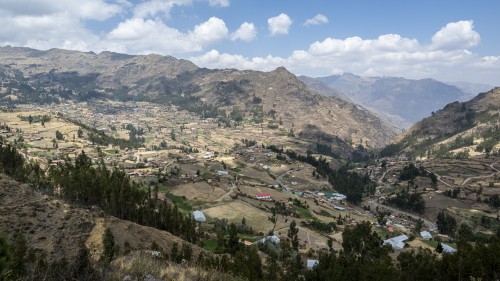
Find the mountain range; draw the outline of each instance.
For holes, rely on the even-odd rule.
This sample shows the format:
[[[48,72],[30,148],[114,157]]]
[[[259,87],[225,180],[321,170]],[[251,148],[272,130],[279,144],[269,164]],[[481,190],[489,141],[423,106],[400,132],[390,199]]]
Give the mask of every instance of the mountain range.
[[[440,109],[448,103],[456,101],[465,101],[473,97],[479,93],[492,89],[493,86],[463,82],[450,83],[446,83],[431,79],[425,79],[415,80],[398,77],[364,77],[352,74],[346,73],[347,74],[321,77],[314,79],[307,77],[300,77],[305,84],[322,94],[337,96],[345,96],[378,114],[385,115],[397,126],[404,129],[408,129],[414,123],[432,114],[431,113]]]
[[[149,55],[141,55],[137,56],[105,52],[100,53],[71,51],[56,49],[45,51],[7,46],[0,48],[0,76],[10,82],[3,87],[10,87],[8,91],[2,91],[1,99],[15,99],[26,102],[38,102],[57,101],[62,98],[82,99],[97,98],[113,98],[122,100],[147,101],[179,105],[190,110],[207,111],[215,107],[228,113],[240,111],[247,117],[273,118],[280,121],[284,128],[297,134],[317,140],[323,138],[342,141],[344,147],[350,147],[350,143],[362,143],[369,147],[382,147],[392,139],[398,132],[396,128],[361,106],[340,97],[321,95],[311,90],[293,74],[281,67],[271,72],[241,71],[233,69],[213,70],[198,67],[189,61],[177,59],[169,56]],[[13,88],[18,89],[13,94]]]
[[[467,157],[472,154],[489,154],[499,150],[500,136],[500,88],[498,87],[490,91],[478,95],[469,101],[463,102],[454,102],[447,105],[442,109],[437,111],[432,115],[418,122],[407,131],[397,137],[392,145],[388,146],[385,150],[387,154],[392,154],[400,152],[416,157]]]

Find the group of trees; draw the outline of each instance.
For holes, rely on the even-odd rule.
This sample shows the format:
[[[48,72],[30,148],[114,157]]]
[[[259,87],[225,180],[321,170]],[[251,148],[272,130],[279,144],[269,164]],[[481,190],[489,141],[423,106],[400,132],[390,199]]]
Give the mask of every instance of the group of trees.
[[[292,159],[312,165],[316,168],[316,173],[323,177],[327,178],[334,188],[339,192],[347,196],[347,201],[356,204],[360,203],[364,194],[373,194],[375,191],[376,184],[372,182],[367,174],[363,175],[357,174],[359,173],[349,172],[349,166],[345,165],[336,170],[331,167],[321,155],[318,159],[309,154],[305,156],[298,154],[295,152],[290,150],[284,151],[283,148],[279,148],[273,145],[266,147],[279,155],[277,155],[278,160],[283,153]]]
[[[103,162],[94,167],[90,158],[83,152],[77,156],[74,162],[68,160],[63,164],[51,167],[46,175],[45,171],[35,162],[26,162],[16,148],[9,145],[2,145],[0,149],[0,171],[20,181],[25,182],[42,191],[59,196],[69,202],[84,206],[98,206],[111,215],[143,225],[149,226],[168,231],[190,242],[197,242],[197,237],[195,227],[195,221],[189,216],[182,215],[176,205],[172,206],[165,202],[158,200],[152,196],[151,190],[131,181],[124,171],[117,169],[110,171]]]
[[[404,181],[410,180],[414,180],[417,176],[421,176],[426,177],[428,173],[427,172],[422,166],[418,168],[412,163],[408,164],[410,165],[404,167],[400,173],[399,178],[399,180]]]
[[[90,206],[97,205],[109,214],[119,218],[132,221],[142,225],[151,226],[162,230],[166,230],[191,242],[195,242],[197,239],[194,220],[189,216],[183,216],[176,206],[172,206],[163,201],[157,200],[152,195],[151,190],[131,181],[124,171],[117,169],[110,171],[102,161],[95,168],[92,164],[91,159],[82,152],[73,163],[69,161],[61,165],[51,167],[48,174],[52,188],[57,188],[60,196],[69,202]]]
[[[456,219],[451,215],[445,211],[440,211],[438,214],[437,219],[437,223],[438,231],[443,234],[450,235],[454,234],[457,224]]]
[[[4,281],[17,280],[44,280],[49,281],[72,280],[90,281],[103,279],[101,273],[97,271],[90,260],[90,255],[88,249],[83,245],[78,245],[75,249],[75,256],[70,260],[65,257],[50,261],[46,258],[47,253],[43,251],[39,252],[29,246],[26,239],[22,233],[14,233],[11,237],[7,237],[0,234],[0,280]]]
[[[411,193],[405,190],[403,192],[397,193],[395,197],[388,200],[388,204],[396,206],[400,209],[414,212],[422,214],[425,209],[425,201],[420,193]]]
[[[343,251],[320,252],[318,265],[313,270],[304,272],[305,280],[317,281],[322,280],[433,280],[496,280],[500,277],[498,269],[500,262],[500,233],[489,239],[486,243],[480,242],[473,244],[469,243],[464,239],[459,239],[457,243],[457,252],[453,254],[444,253],[440,256],[428,249],[420,249],[400,253],[394,262],[389,255],[391,249],[387,246],[381,247],[381,239],[376,233],[372,232],[369,223],[362,223],[352,230],[346,229],[343,234]]]

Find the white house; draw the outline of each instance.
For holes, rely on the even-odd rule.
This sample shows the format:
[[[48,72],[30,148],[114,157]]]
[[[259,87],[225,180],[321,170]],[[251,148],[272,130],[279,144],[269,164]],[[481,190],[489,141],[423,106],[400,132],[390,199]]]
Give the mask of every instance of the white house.
[[[270,242],[274,244],[279,244],[280,242],[280,238],[275,235],[271,236],[268,236],[261,239],[255,242],[256,244],[261,243],[265,243],[269,241]]]
[[[408,240],[408,236],[404,235],[400,235],[386,240],[384,240],[383,244],[386,245],[391,245],[391,247],[395,250],[399,250],[403,249],[405,244],[404,241]]]
[[[446,244],[442,243],[441,246],[442,244],[443,252],[444,252],[452,254],[452,253],[457,252],[455,251],[457,250],[452,247]]]
[[[219,176],[224,176],[229,174],[229,172],[224,170],[220,170],[217,172]]]
[[[432,239],[432,235],[427,231],[422,231],[421,233],[420,231],[420,236],[424,239]]]
[[[195,220],[195,221],[202,222],[206,221],[206,219],[204,213],[202,211],[196,210],[198,211],[194,211],[192,214]]]

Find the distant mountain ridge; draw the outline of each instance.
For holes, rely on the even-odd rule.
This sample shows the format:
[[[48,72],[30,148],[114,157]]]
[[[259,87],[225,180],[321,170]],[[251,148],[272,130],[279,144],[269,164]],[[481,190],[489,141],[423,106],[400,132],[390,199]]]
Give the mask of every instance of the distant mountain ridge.
[[[227,114],[240,110],[247,116],[264,115],[259,118],[274,118],[281,121],[286,130],[293,130],[296,134],[318,139],[318,134],[323,134],[327,140],[336,135],[343,142],[342,147],[349,149],[351,142],[355,144],[359,143],[371,147],[381,147],[388,143],[398,132],[396,128],[360,106],[336,97],[326,97],[310,90],[294,75],[281,67],[271,72],[241,71],[233,69],[213,70],[201,68],[186,60],[180,60],[169,56],[149,55],[141,55],[137,56],[105,52],[99,54],[55,49],[44,51],[25,48],[1,47],[0,52],[0,60],[3,65],[0,69],[0,76],[15,78],[10,83],[18,83],[17,87],[24,90],[16,92],[14,98],[31,102],[56,101],[61,98],[75,98],[84,100],[90,98],[114,98],[125,100],[147,101],[180,105],[191,110],[207,111],[216,108],[225,110]],[[3,93],[0,99],[13,96]]]
[[[466,102],[454,102],[447,105],[442,109],[435,112],[432,116],[425,118],[414,125],[407,131],[397,137],[392,145],[385,148],[388,154],[402,153],[416,157],[467,157],[474,154],[480,154],[499,153],[500,147],[500,86],[488,92],[480,94]]]
[[[415,80],[396,77],[363,77],[353,74],[348,73],[341,75],[337,75],[315,78],[321,81],[337,92],[341,92],[355,102],[386,115],[392,119],[393,123],[402,128],[408,128],[414,123],[429,115],[434,111],[438,110],[448,103],[455,101],[464,101],[469,99],[480,92],[473,92],[476,90],[488,90],[492,88],[487,85],[460,82],[452,85],[432,79],[425,79]],[[328,94],[327,90],[322,92],[322,94]]]

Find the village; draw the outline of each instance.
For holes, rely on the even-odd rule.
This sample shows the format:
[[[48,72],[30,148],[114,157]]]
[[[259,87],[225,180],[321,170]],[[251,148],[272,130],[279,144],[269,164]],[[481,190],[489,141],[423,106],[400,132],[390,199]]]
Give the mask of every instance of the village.
[[[437,243],[434,238],[446,242],[448,238],[437,235],[434,221],[426,220],[421,230],[415,233],[415,227],[420,217],[383,205],[389,184],[393,184],[397,175],[394,171],[406,163],[405,159],[395,159],[383,169],[378,165],[365,168],[359,167],[356,172],[368,174],[378,185],[375,195],[367,197],[361,206],[352,205],[324,178],[318,176],[313,166],[286,157],[278,158],[276,153],[266,147],[272,144],[292,149],[304,146],[304,141],[290,136],[284,129],[272,128],[246,120],[235,126],[227,127],[214,118],[205,118],[172,106],[166,106],[143,102],[139,103],[131,102],[126,103],[109,101],[77,102],[68,101],[63,105],[19,105],[15,110],[4,110],[0,113],[1,135],[3,140],[17,145],[25,157],[38,162],[45,168],[63,163],[83,152],[90,157],[95,165],[103,163],[109,168],[124,169],[133,181],[141,182],[145,188],[149,188],[158,199],[170,201],[199,222],[199,227],[210,233],[214,223],[221,221],[238,223],[243,220],[253,230],[240,241],[248,245],[270,240],[276,242],[285,239],[288,228],[292,220],[296,221],[299,228],[300,250],[312,258],[319,249],[327,248],[330,240],[334,250],[341,250],[342,231],[363,221],[368,221],[374,226],[374,230],[396,251],[417,247],[435,248]],[[382,224],[374,209],[385,208],[389,213]],[[212,237],[203,242],[207,250],[214,250],[216,238]],[[274,221],[269,219],[273,209],[279,207],[280,211]],[[442,193],[446,187],[440,178],[438,189],[432,192]],[[454,248],[443,243],[445,250],[452,252]]]

